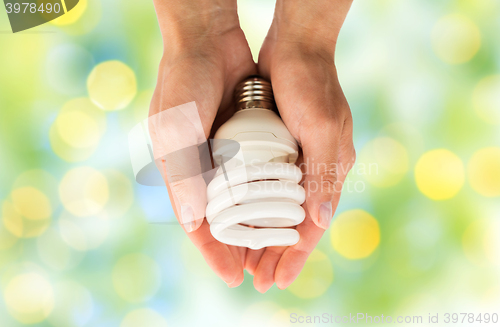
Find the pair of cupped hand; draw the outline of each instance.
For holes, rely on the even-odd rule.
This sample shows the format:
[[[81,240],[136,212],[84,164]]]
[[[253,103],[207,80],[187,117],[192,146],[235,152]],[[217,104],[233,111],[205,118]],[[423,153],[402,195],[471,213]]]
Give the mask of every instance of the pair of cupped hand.
[[[200,182],[174,182],[164,177],[176,216],[190,239],[201,253],[212,270],[231,288],[241,284],[244,278],[244,269],[254,276],[254,287],[261,292],[265,292],[275,283],[280,290],[288,287],[298,276],[309,256],[330,224],[339,200],[343,182],[356,157],[352,140],[352,119],[349,107],[339,83],[334,62],[334,49],[315,45],[292,37],[277,37],[272,26],[260,52],[258,65],[254,62],[243,32],[238,26],[219,33],[198,38],[191,36],[185,39],[182,46],[165,47],[165,52],[160,64],[158,80],[150,110],[151,117],[177,106],[194,101],[199,115],[199,123],[182,123],[168,116],[159,123],[151,133],[155,150],[163,146],[158,143],[179,144],[184,143],[199,144],[212,136],[219,126],[234,114],[233,92],[236,85],[250,75],[258,74],[271,81],[277,106],[284,123],[302,148],[299,162],[303,162],[304,184],[307,199],[303,205],[306,212],[306,219],[296,227],[301,239],[296,245],[285,247],[276,246],[255,250],[223,244],[215,239],[204,216],[206,197],[200,196],[200,188],[206,187],[202,179],[195,179]],[[165,176],[176,176],[183,163],[176,164],[165,161],[160,166]]]

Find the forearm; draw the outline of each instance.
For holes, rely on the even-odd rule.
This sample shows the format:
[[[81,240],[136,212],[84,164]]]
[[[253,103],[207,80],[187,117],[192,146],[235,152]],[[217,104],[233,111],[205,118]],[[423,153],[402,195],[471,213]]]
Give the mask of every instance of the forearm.
[[[318,0],[314,1],[306,0],[277,0],[272,28],[273,32],[268,36],[281,40],[297,43],[334,50],[339,33],[352,3],[352,0]]]
[[[236,0],[204,0],[188,1],[166,0],[154,0],[154,3],[164,44],[170,48],[175,47],[196,46],[198,40],[209,38],[221,35],[235,28],[239,27],[239,23],[237,13]]]

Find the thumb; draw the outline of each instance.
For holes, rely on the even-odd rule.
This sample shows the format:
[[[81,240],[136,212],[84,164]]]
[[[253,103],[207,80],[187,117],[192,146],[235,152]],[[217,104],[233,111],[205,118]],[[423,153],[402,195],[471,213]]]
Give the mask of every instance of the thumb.
[[[304,186],[306,193],[306,201],[309,214],[315,224],[320,228],[327,229],[330,224],[337,206],[345,179],[348,172],[352,166],[354,150],[352,144],[352,123],[345,121],[341,124],[335,123],[329,124],[323,122],[323,129],[311,129],[311,131],[306,137],[302,137],[303,165],[305,165],[305,175]],[[347,135],[351,135],[350,139]]]
[[[149,130],[152,141],[155,161],[165,181],[176,216],[186,232],[191,232],[197,229],[202,223],[205,215],[206,201],[206,184],[202,175],[204,166],[210,160],[207,143],[195,102],[191,102],[159,112],[149,117]]]

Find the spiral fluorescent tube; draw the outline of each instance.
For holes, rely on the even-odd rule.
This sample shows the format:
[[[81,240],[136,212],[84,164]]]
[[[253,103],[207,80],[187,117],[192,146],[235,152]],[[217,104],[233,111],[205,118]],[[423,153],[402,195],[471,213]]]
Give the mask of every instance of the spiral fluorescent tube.
[[[293,227],[301,223],[306,215],[301,205],[305,199],[305,191],[299,184],[303,174],[295,164],[298,154],[297,143],[275,111],[274,101],[271,86],[268,82],[257,76],[251,76],[236,87],[237,111],[216,133],[213,145],[213,158],[220,166],[215,177],[209,184],[207,190],[208,203],[206,213],[212,235],[221,242],[232,245],[258,249],[269,246],[293,245],[299,241],[299,234]],[[234,142],[228,143],[223,140],[237,141],[240,147],[234,156]]]

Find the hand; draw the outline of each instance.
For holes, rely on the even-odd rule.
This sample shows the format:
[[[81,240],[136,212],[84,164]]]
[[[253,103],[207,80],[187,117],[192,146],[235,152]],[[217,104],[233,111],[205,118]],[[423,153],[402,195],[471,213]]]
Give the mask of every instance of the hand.
[[[278,109],[283,120],[289,130],[302,147],[302,154],[299,164],[305,173],[304,185],[306,192],[305,210],[306,218],[297,228],[300,234],[300,240],[297,244],[287,247],[268,247],[261,256],[255,272],[254,285],[261,292],[267,291],[275,281],[280,290],[288,287],[299,274],[306,260],[328,227],[338,204],[343,183],[355,160],[355,152],[352,139],[352,118],[349,106],[339,83],[334,61],[334,53],[336,38],[335,31],[339,31],[345,16],[349,8],[350,2],[345,0],[312,3],[292,0],[286,3],[287,8],[278,0],[273,23],[259,55],[259,73],[271,81]],[[321,19],[336,23],[328,28],[329,23],[322,24]],[[333,6],[330,11],[328,15],[328,6]],[[254,254],[247,254],[247,259]]]
[[[206,141],[210,134],[233,114],[232,96],[235,85],[249,75],[256,73],[256,66],[243,33],[239,26],[236,10],[236,4],[231,1],[202,1],[198,2],[157,0],[155,5],[164,41],[165,51],[160,64],[157,84],[151,104],[149,125],[155,159],[164,158],[166,154],[183,149],[183,156],[167,156],[165,161],[158,160],[157,164],[162,172],[176,216],[191,240],[200,251],[213,271],[231,287],[238,286],[243,280],[243,269],[247,249],[228,245],[219,242],[211,235],[208,223],[204,220],[206,204],[206,185],[201,174],[187,179],[183,178],[186,166],[200,161],[199,154],[196,146]],[[198,110],[191,111],[193,103],[179,107],[175,107],[194,101]],[[201,167],[189,167],[197,170]]]

